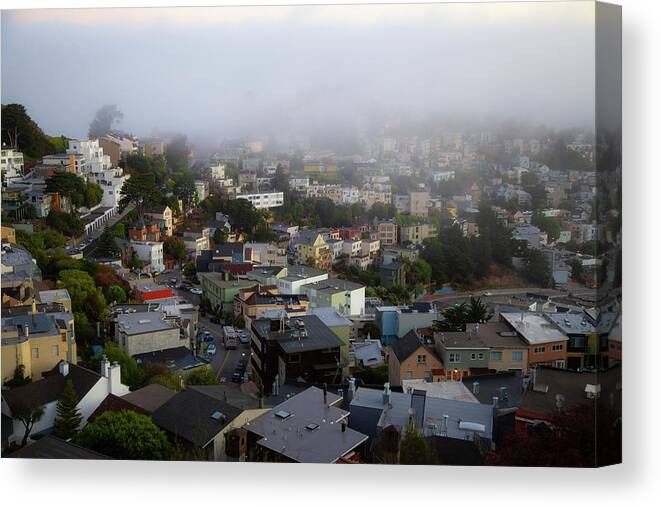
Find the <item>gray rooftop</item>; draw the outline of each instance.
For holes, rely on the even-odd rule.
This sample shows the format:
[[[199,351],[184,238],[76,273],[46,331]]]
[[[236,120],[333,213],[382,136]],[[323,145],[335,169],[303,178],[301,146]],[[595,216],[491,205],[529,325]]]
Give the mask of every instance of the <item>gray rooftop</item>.
[[[407,426],[409,419],[409,410],[413,407],[416,411],[415,418],[420,421],[421,430],[425,436],[446,434],[447,437],[465,440],[472,439],[475,432],[482,438],[491,439],[493,426],[493,409],[491,405],[426,396],[424,392],[418,391],[407,393],[390,392],[389,404],[384,404],[384,395],[382,390],[359,387],[356,392],[351,402],[351,407],[362,407],[382,410],[378,425],[379,430],[391,425],[401,429]],[[474,423],[464,427],[460,427],[460,423]],[[479,428],[478,430],[469,429],[470,427]],[[443,422],[447,414],[447,423]]]
[[[562,341],[567,341],[568,337],[564,332],[560,330],[541,313],[525,312],[501,313],[501,317],[525,339],[531,345]]]
[[[300,265],[287,266],[287,276],[284,277],[283,280],[292,281],[296,281],[309,278],[314,277],[320,276],[327,273],[326,271],[308,266]]]
[[[177,328],[175,325],[162,319],[162,314],[158,312],[138,312],[127,314],[117,314],[117,326],[128,335],[135,335]]]
[[[336,394],[328,393],[326,402],[324,402],[323,391],[315,386],[309,388],[278,405],[267,413],[246,424],[243,428],[263,438],[257,441],[259,445],[300,463],[334,463],[368,439],[368,436],[347,427],[342,431],[342,422],[347,420],[349,413],[334,406],[341,402],[342,398]]]
[[[333,294],[340,292],[351,291],[358,290],[365,287],[364,285],[337,278],[329,278],[329,279],[307,284],[303,288],[303,290],[313,289],[320,293]]]
[[[302,315],[291,318],[284,332],[276,330],[271,331],[271,320],[265,319],[260,319],[253,321],[253,329],[263,337],[268,336],[269,340],[277,341],[285,353],[292,353],[313,351],[339,347],[343,344],[342,340],[323,323],[320,318],[314,315]],[[301,321],[305,326],[306,336],[299,338],[295,329],[296,321]]]

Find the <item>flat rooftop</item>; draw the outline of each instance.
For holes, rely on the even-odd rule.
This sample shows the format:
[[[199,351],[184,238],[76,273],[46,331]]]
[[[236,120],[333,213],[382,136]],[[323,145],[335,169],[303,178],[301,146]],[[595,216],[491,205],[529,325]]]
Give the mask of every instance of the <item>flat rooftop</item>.
[[[163,314],[159,312],[135,312],[137,313],[121,314],[117,314],[117,324],[122,332],[123,331],[128,335],[136,335],[172,329],[177,329],[177,326],[170,322],[163,320]]]
[[[244,428],[261,437],[257,444],[297,462],[304,463],[334,463],[348,453],[367,440],[368,436],[352,429],[347,426],[343,431],[342,422],[347,420],[349,413],[335,406],[343,400],[340,396],[328,392],[325,404],[322,390],[316,387],[309,388],[278,405],[267,413],[246,424]]]
[[[500,313],[501,317],[525,339],[531,345],[562,341],[567,341],[568,337],[564,332],[557,328],[554,324],[547,320],[543,314],[530,312],[518,312],[514,313]]]

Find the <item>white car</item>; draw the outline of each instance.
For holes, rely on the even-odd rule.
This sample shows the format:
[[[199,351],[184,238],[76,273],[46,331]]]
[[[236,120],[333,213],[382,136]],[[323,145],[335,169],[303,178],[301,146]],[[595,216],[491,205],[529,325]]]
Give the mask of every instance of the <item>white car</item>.
[[[198,295],[202,295],[203,291],[201,289],[197,288],[193,288],[189,291],[193,294]]]

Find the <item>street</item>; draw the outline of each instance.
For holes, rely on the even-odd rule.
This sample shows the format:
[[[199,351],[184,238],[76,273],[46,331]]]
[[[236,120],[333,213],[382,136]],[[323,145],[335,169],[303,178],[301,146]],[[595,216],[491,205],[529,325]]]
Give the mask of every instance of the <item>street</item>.
[[[243,358],[248,358],[250,351],[250,345],[238,343],[236,350],[226,350],[221,339],[222,324],[215,324],[210,321],[209,316],[199,316],[198,332],[209,331],[215,339],[211,342],[202,342],[203,352],[209,344],[213,343],[216,347],[216,354],[209,357],[210,361],[210,365],[218,380],[225,378],[227,384],[235,385],[238,389],[239,384],[231,382],[232,375],[236,368],[239,361]],[[181,284],[183,277],[180,269],[176,268],[171,271],[155,277],[155,282],[163,285],[168,284],[170,280],[177,279],[176,288]],[[196,305],[200,305],[200,296],[193,294],[186,290],[175,288],[174,291],[176,295],[184,299],[188,302]]]

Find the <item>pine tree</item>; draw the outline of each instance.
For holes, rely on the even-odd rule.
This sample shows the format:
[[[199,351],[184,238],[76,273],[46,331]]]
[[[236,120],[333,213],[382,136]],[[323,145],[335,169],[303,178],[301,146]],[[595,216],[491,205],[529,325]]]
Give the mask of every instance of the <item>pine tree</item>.
[[[75,435],[82,420],[82,416],[77,406],[79,400],[71,380],[67,380],[61,397],[58,401],[56,409],[57,415],[54,424],[54,429],[53,434],[62,439],[67,440],[71,438]]]

